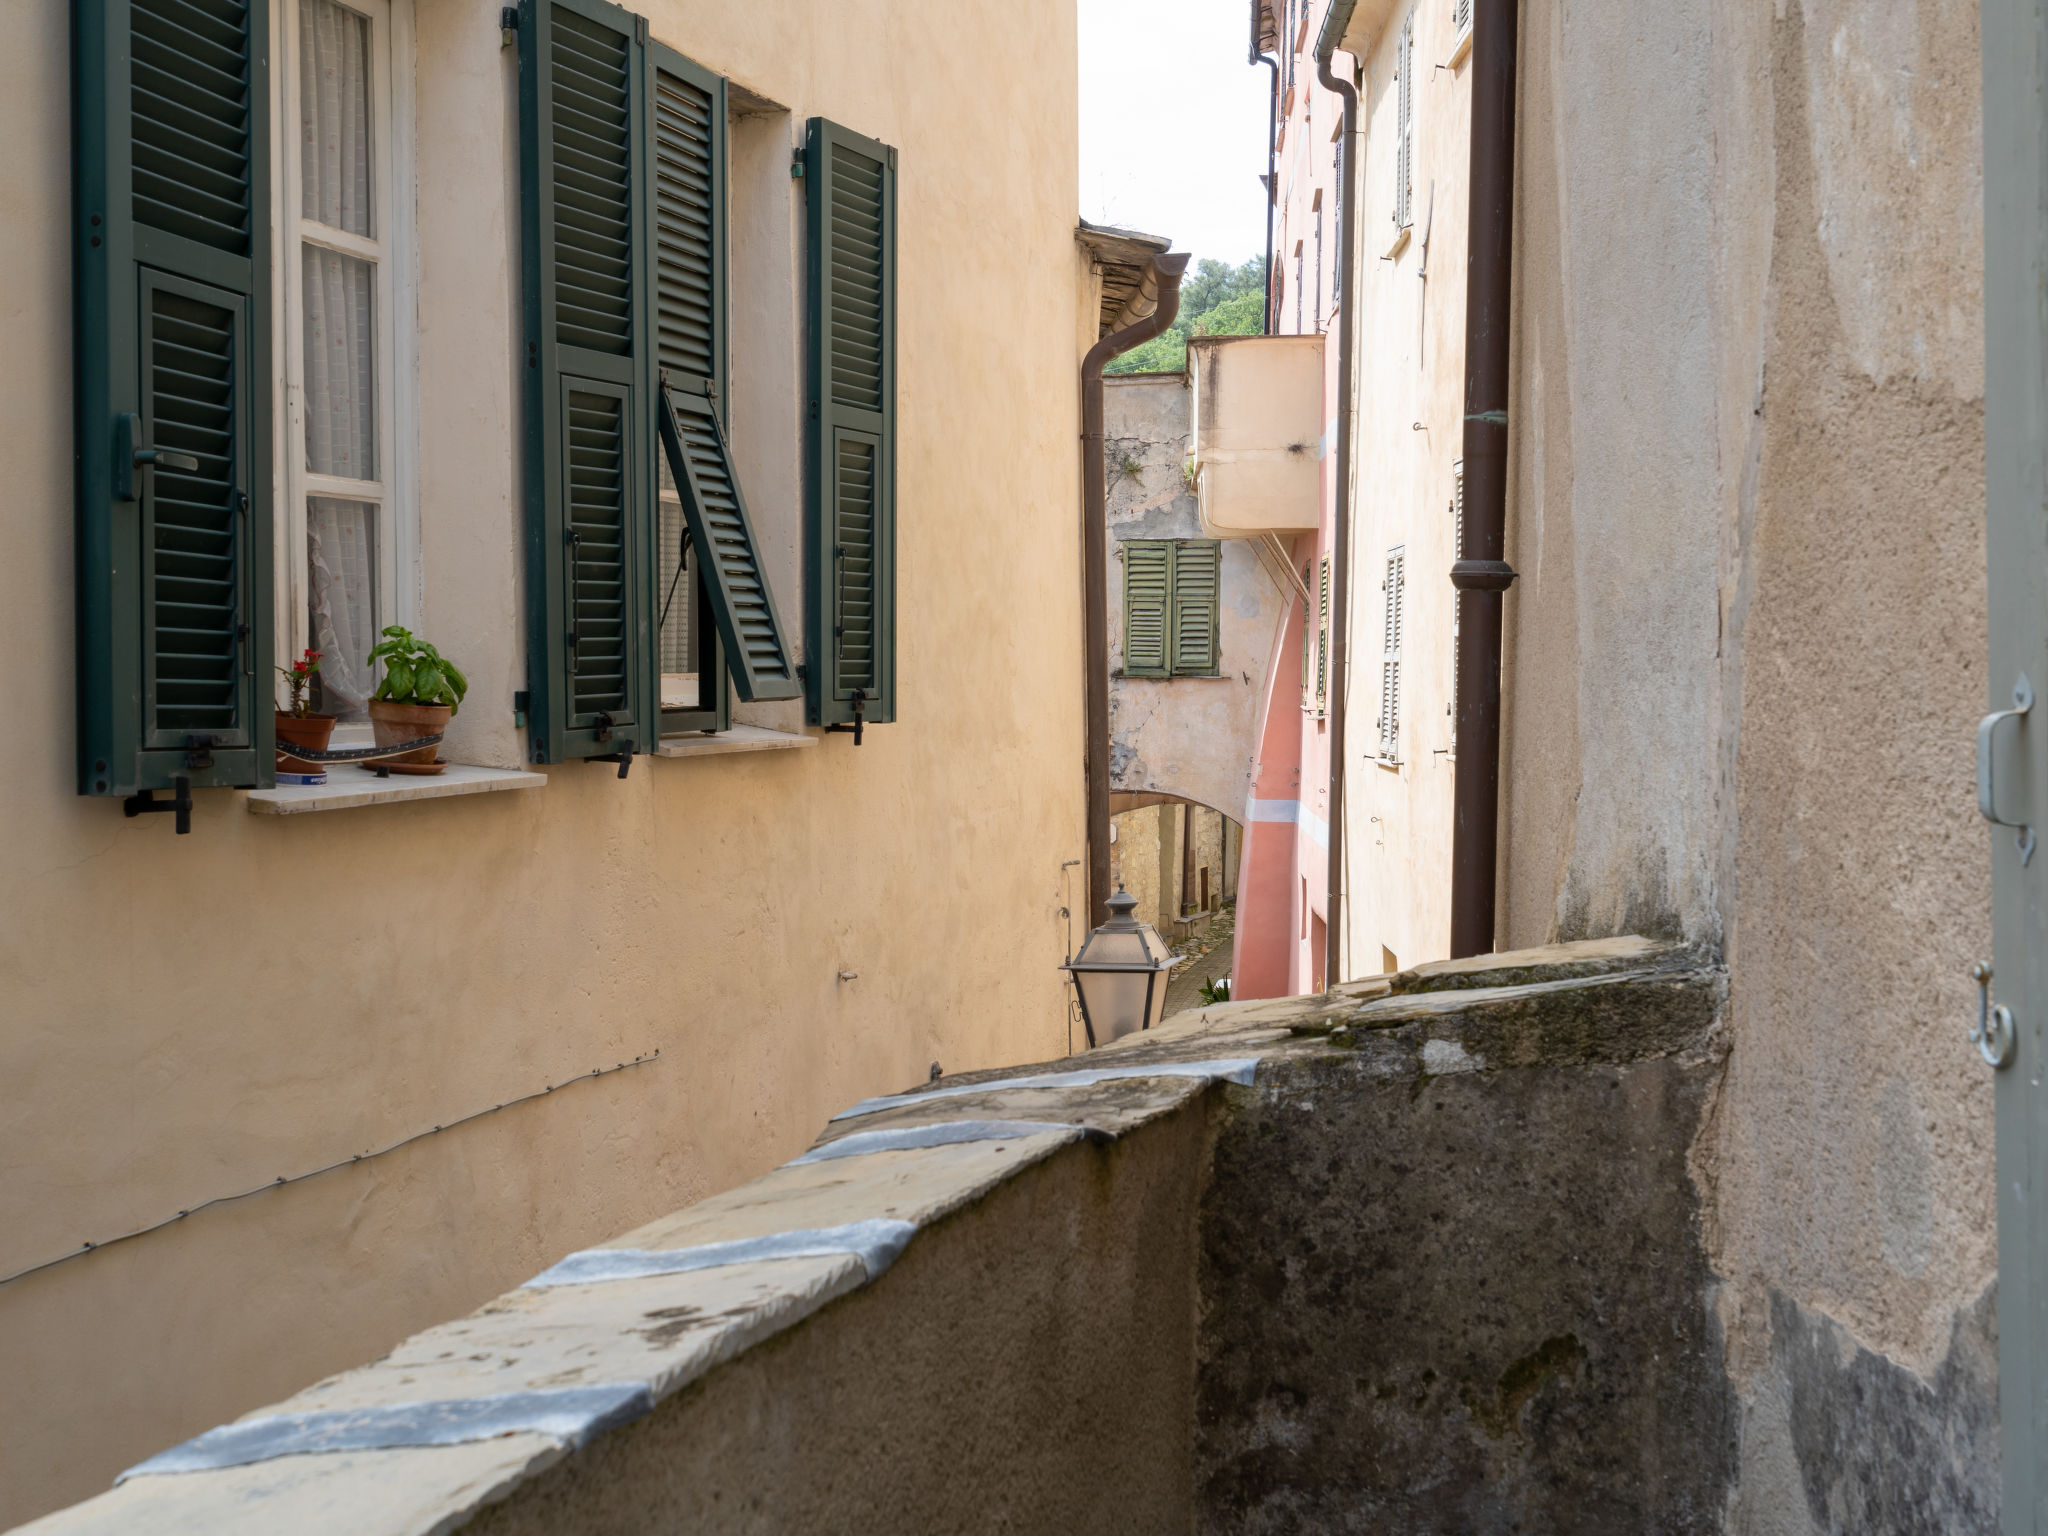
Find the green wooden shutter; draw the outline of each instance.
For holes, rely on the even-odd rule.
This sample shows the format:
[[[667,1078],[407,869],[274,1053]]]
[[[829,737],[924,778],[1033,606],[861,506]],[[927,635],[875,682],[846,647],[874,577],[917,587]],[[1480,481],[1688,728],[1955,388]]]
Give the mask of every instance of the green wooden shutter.
[[[795,698],[802,690],[724,433],[719,397],[727,350],[726,169],[726,81],[659,44],[650,44],[653,112],[656,356],[660,379],[659,429],[735,688],[743,700]]]
[[[1177,675],[1214,676],[1218,666],[1220,542],[1205,540],[1178,541],[1173,548],[1172,607],[1172,671]]]
[[[235,0],[76,0],[73,57],[76,549],[80,793],[110,796],[166,787],[181,774],[197,787],[273,784],[271,593],[268,7]]]
[[[1169,676],[1169,627],[1172,587],[1172,548],[1168,541],[1130,540],[1121,544],[1124,566],[1124,676],[1161,677]]]
[[[1327,707],[1328,663],[1330,628],[1331,571],[1330,558],[1327,554],[1320,558],[1314,708],[1318,715],[1325,714]]]
[[[659,675],[654,605],[652,306],[649,301],[648,110],[643,21],[603,0],[523,0],[520,11],[522,213],[531,755],[539,763],[653,750],[659,731]]]
[[[895,571],[896,460],[895,423],[896,151],[818,117],[809,124],[804,164],[808,207],[810,461],[807,488],[806,551],[809,631],[808,714],[814,724],[851,722],[857,702],[867,724],[896,718]]]

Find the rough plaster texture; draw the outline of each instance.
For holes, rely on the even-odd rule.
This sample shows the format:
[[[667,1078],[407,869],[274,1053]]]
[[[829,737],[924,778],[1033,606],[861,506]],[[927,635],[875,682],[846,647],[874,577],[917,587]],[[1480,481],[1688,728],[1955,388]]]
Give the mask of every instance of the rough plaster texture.
[[[1249,544],[1234,539],[1222,542],[1218,677],[1135,678],[1123,676],[1123,564],[1117,546],[1126,539],[1202,539],[1197,500],[1182,479],[1190,437],[1190,410],[1186,378],[1176,374],[1112,376],[1104,380],[1105,457],[1108,483],[1110,658],[1110,770],[1113,791],[1168,793],[1240,818],[1250,786],[1257,718],[1273,634],[1282,622],[1284,601],[1278,578],[1269,573]]]
[[[201,795],[192,836],[72,795],[72,599],[67,6],[0,8],[0,303],[10,347],[0,391],[0,462],[7,466],[0,632],[15,657],[0,696],[22,744],[0,894],[1,1272],[658,1047],[662,1063],[506,1112],[375,1163],[251,1200],[7,1287],[0,1301],[0,1524],[92,1491],[124,1464],[493,1295],[558,1253],[773,1166],[847,1099],[947,1068],[1053,1054],[1063,1043],[1061,862],[1082,856],[1076,347],[1096,302],[1073,252],[1075,39],[1072,5],[971,3],[905,14],[883,0],[719,6],[640,0],[655,36],[786,110],[735,137],[736,200],[747,204],[736,333],[764,337],[781,376],[736,369],[734,426],[781,601],[794,616],[795,198],[785,150],[806,115],[819,112],[900,147],[901,316],[900,724],[793,752],[552,771],[547,789],[323,815],[254,817],[227,791]],[[473,683],[451,754],[499,767],[521,762],[511,694],[525,683],[517,467],[516,66],[485,0],[417,4],[420,601],[426,632],[468,667]]]
[[[1980,1343],[1995,1260],[1989,1076],[1962,1045],[1971,961],[1989,954],[1989,869],[1968,793],[1971,730],[1984,700],[1982,238],[1977,13],[1961,0],[1693,0],[1653,7],[1529,0],[1522,25],[1514,468],[1508,555],[1522,575],[1509,600],[1503,943],[1638,930],[1720,943],[1730,974],[1728,1082],[1696,1150],[1731,1370],[1743,1394],[1743,1479],[1730,1518],[1746,1531],[1806,1530],[1767,1489],[1806,1487],[1819,1529],[1994,1529],[1980,1471],[1995,1451],[1994,1371]],[[1848,1448],[1874,1443],[1894,1450],[1883,1476]],[[1837,1355],[1799,1341],[1835,1336]]]

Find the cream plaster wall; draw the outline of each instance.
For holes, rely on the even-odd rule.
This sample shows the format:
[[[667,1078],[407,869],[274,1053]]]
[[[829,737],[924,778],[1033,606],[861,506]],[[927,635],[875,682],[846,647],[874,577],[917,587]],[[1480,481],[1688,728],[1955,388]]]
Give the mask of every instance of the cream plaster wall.
[[[551,1256],[753,1175],[799,1149],[820,1119],[850,1099],[952,1069],[1042,1057],[1063,1049],[1061,861],[1082,856],[1076,347],[1090,293],[1073,259],[1075,35],[1071,4],[767,0],[737,8],[642,0],[655,36],[789,112],[748,119],[735,137],[735,207],[744,207],[735,337],[763,339],[735,368],[735,429],[786,614],[796,619],[794,420],[799,210],[785,158],[804,117],[819,112],[900,147],[901,310],[899,724],[776,754],[549,770],[546,790],[292,818],[251,817],[235,792],[202,792],[191,837],[72,794],[68,41],[64,6],[0,9],[0,294],[11,363],[0,380],[0,463],[7,465],[0,631],[13,657],[0,696],[16,735],[13,829],[0,870],[1,1272],[658,1047],[661,1060],[0,1288],[0,1525],[97,1490],[122,1466],[512,1285]],[[495,0],[418,0],[421,604],[427,631],[468,665],[473,685],[450,755],[507,766],[524,756],[510,705],[524,672],[517,494],[515,58],[500,46]]]
[[[1453,794],[1454,592],[1447,575],[1455,557],[1454,466],[1462,451],[1470,86],[1470,54],[1446,69],[1458,42],[1451,6],[1421,1],[1395,8],[1367,47],[1360,87],[1361,171],[1357,283],[1357,383],[1346,797],[1346,873],[1349,974],[1372,974],[1388,949],[1406,965],[1442,958],[1448,953]],[[1396,546],[1404,551],[1405,581],[1397,762],[1379,757],[1387,558]],[[1393,221],[1397,147],[1396,55],[1402,22],[1413,14],[1416,79],[1411,179],[1414,221],[1397,248]]]
[[[1728,957],[1733,1050],[1720,1105],[1696,1151],[1741,1415],[1744,1486],[1782,1486],[1790,1459],[1785,1319],[1817,1313],[1919,1383],[1939,1374],[1959,1320],[1995,1275],[1990,1076],[1964,1044],[1970,961],[1989,955],[1989,866],[1969,792],[1971,727],[1985,705],[1978,13],[1963,0],[1687,0],[1656,7],[1529,0],[1524,9],[1517,221],[1515,430],[1508,557],[1522,575],[1509,600],[1502,946],[1633,930],[1719,943]],[[1797,1499],[1766,1527],[1805,1531]]]

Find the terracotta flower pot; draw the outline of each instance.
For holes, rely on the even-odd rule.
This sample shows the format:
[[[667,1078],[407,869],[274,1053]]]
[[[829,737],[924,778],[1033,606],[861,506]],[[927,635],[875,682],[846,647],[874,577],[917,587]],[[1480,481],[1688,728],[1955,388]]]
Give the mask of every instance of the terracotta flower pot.
[[[420,737],[445,732],[452,713],[450,706],[403,704],[373,700],[367,706],[376,744],[380,746],[393,745]],[[437,746],[429,746],[386,761],[391,763],[439,765]]]
[[[327,749],[337,718],[329,715],[296,716],[279,710],[275,716],[275,732],[278,748],[276,766],[279,771],[306,774],[325,772],[326,764],[292,756],[286,749],[291,746],[299,746],[315,750]]]

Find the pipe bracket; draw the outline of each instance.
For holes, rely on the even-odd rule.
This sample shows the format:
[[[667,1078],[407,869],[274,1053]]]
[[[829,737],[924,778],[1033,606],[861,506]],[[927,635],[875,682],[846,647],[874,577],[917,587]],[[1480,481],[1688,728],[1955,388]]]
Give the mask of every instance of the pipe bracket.
[[[1490,560],[1458,560],[1450,567],[1450,581],[1458,590],[1505,591],[1515,580],[1518,574],[1506,561]]]

